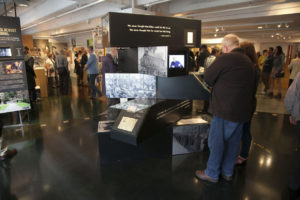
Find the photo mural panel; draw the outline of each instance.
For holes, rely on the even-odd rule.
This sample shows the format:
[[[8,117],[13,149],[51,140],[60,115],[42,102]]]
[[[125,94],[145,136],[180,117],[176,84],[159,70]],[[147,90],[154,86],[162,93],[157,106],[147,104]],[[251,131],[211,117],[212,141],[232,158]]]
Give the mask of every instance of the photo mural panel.
[[[168,47],[166,46],[157,46],[155,47],[139,47],[138,50],[138,72],[142,74],[146,74],[163,77],[167,77],[168,75]]]
[[[105,75],[106,93],[107,97],[110,98],[155,98],[156,96],[156,77],[154,76],[142,74],[138,74],[116,73],[106,73]]]
[[[0,114],[10,112],[12,112],[30,109],[30,103],[26,76],[26,72],[24,60],[23,49],[21,34],[20,23],[19,18],[13,17],[0,16]]]

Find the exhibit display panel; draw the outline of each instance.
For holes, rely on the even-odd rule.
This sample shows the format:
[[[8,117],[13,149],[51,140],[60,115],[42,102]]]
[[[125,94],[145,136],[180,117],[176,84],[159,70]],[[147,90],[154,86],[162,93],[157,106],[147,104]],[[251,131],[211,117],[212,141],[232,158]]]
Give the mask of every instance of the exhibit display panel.
[[[110,46],[125,47],[136,47],[159,46],[168,46],[169,48],[176,49],[200,47],[201,35],[201,21],[199,20],[184,19],[180,18],[156,16],[150,15],[143,15],[120,13],[109,13],[105,18],[104,16],[106,27],[109,26],[109,28],[104,28],[108,33],[109,37],[108,38]],[[106,22],[109,18],[109,23]]]
[[[208,141],[209,129],[210,127],[209,122],[200,117],[196,117],[198,118],[193,118],[185,119],[178,121],[174,127],[173,125],[172,146],[172,155],[184,154],[196,152],[200,152],[208,150]]]
[[[26,76],[26,71],[24,61],[21,32],[20,27],[20,23],[19,18],[12,17],[0,16],[0,114],[3,113],[12,112],[30,109],[30,104]]]
[[[139,47],[138,50],[138,72],[144,74],[154,75],[156,76],[167,77],[168,75],[168,67],[167,69],[168,61],[168,47],[166,46],[157,46],[153,47]]]
[[[140,74],[118,73],[106,73],[105,75],[106,93],[107,97],[110,98],[155,98],[156,96],[156,77],[154,76],[144,74]]]
[[[192,111],[191,101],[187,100],[186,101],[176,100],[159,100],[155,99],[151,100],[147,99],[136,99],[131,101],[130,105],[141,105],[148,106],[148,108],[133,112],[129,109],[130,110],[121,110],[116,119],[112,129],[111,138],[127,143],[135,145],[142,142],[145,139],[155,134],[159,130],[169,125],[174,123],[180,119],[182,115],[185,115]],[[115,107],[110,107],[109,113],[111,109],[120,109]]]

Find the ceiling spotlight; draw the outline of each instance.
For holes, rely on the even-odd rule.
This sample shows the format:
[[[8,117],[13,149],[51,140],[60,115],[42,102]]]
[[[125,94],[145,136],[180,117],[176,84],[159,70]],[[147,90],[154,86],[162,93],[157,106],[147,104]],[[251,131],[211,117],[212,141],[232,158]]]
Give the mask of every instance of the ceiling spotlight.
[[[263,29],[263,27],[261,26],[256,27],[259,29]]]
[[[271,38],[274,38],[274,35],[271,35]]]
[[[283,37],[283,40],[287,39],[285,38],[287,37]]]
[[[288,28],[289,28],[289,24],[285,24],[285,27]]]
[[[281,34],[277,33],[275,35],[279,36]]]
[[[214,37],[217,37],[219,35],[215,34],[214,33]]]
[[[219,28],[216,28],[216,32],[219,32]]]
[[[280,28],[281,28],[281,24],[278,24],[277,27]]]

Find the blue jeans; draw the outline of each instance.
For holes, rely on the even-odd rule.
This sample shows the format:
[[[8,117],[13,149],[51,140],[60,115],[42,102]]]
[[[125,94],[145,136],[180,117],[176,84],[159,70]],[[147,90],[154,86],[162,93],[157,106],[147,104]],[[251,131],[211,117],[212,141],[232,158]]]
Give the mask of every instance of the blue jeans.
[[[229,176],[233,175],[234,166],[238,155],[241,138],[243,131],[243,123],[240,123],[228,121],[214,115],[211,123],[209,136],[208,141],[209,148],[210,150],[210,154],[205,173],[209,176],[213,178],[218,179],[219,178],[220,170],[222,170],[222,174]]]
[[[242,141],[242,145],[241,149],[240,156],[244,158],[248,158],[249,151],[251,144],[252,138],[250,128],[251,130],[251,120],[245,123],[244,124],[243,128]]]
[[[98,75],[99,74],[89,74],[89,83],[92,90],[92,97],[96,97],[96,93],[99,95],[97,96],[101,96],[101,92],[100,91],[95,84],[95,80]]]

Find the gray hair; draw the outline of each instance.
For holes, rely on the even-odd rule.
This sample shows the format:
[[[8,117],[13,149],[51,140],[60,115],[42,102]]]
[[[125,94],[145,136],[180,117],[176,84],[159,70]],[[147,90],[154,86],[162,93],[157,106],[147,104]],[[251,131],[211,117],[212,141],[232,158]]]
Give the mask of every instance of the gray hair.
[[[229,34],[225,36],[222,41],[222,44],[228,47],[232,47],[239,46],[239,37],[237,35],[233,34]]]

